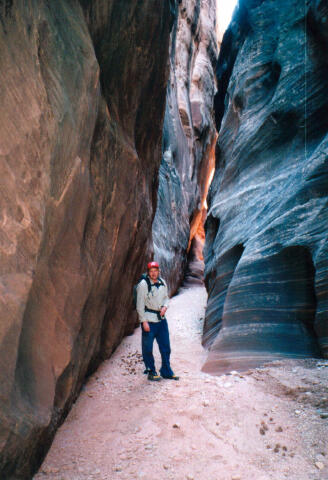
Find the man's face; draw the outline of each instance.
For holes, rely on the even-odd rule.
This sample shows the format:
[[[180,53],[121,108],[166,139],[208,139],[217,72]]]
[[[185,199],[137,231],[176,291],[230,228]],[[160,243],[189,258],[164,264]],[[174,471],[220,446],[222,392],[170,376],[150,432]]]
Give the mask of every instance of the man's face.
[[[150,280],[156,281],[158,279],[159,273],[159,269],[158,269],[155,267],[151,268],[150,268],[148,272],[149,276],[152,279]]]

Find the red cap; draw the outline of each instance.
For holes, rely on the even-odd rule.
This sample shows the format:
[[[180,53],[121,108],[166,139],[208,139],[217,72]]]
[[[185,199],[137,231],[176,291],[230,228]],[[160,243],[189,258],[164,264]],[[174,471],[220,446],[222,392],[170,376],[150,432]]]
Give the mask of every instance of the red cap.
[[[150,261],[147,265],[147,268],[148,270],[152,268],[158,268],[159,270],[159,264],[157,262],[153,261],[151,263]]]

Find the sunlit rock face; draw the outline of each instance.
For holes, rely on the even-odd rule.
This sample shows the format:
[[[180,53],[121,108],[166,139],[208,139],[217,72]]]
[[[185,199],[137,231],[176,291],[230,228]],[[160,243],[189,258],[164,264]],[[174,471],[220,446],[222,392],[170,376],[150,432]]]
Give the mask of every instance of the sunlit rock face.
[[[0,479],[29,479],[42,460],[57,428],[74,401],[85,377],[103,358],[108,357],[126,333],[132,332],[136,320],[132,315],[132,285],[149,255],[152,222],[156,200],[168,71],[169,37],[174,15],[173,1],[161,0],[155,2],[131,0],[116,2],[110,0],[39,2],[0,2],[1,77],[0,128],[0,190],[1,208],[0,259],[1,339],[0,360],[0,442],[1,448]]]
[[[168,86],[163,138],[163,155],[160,170],[157,208],[153,226],[154,254],[160,264],[163,277],[167,280],[171,294],[176,290],[184,276],[188,258],[187,253],[190,249],[191,243],[204,218],[204,202],[206,195],[209,175],[214,165],[214,148],[216,136],[213,111],[213,99],[215,91],[215,76],[214,72],[217,58],[217,50],[215,28],[215,0],[206,0],[201,2],[194,0],[181,0],[178,5],[176,20],[172,30],[170,49],[170,80]],[[194,251],[191,255],[195,256],[198,252]],[[201,265],[197,265],[197,272]]]
[[[209,210],[206,223],[205,270],[209,298],[204,328],[203,344],[211,350],[203,370],[215,373],[259,365],[268,360],[284,357],[328,356],[328,211],[327,206],[328,184],[328,86],[327,37],[328,25],[327,5],[323,1],[301,2],[294,0],[287,2],[273,0],[255,1],[243,1],[224,37],[217,67],[218,92],[215,101],[217,127],[220,131],[216,149],[216,171],[208,196]]]

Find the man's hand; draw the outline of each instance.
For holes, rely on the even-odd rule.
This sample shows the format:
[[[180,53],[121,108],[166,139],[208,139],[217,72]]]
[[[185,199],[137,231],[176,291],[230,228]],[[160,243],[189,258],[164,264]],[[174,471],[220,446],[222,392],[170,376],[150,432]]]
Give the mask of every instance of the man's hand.
[[[145,332],[149,332],[150,331],[150,327],[148,323],[149,322],[144,322],[142,323],[143,327],[143,328]]]
[[[165,317],[164,316],[167,310],[167,306],[166,308],[165,306],[161,308],[160,313],[161,317]]]

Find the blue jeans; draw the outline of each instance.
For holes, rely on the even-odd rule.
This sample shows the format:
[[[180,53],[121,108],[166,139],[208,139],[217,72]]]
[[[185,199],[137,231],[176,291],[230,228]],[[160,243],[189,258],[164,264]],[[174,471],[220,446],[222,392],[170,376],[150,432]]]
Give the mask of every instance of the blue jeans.
[[[170,366],[170,354],[171,352],[169,335],[168,324],[166,318],[158,322],[148,322],[150,328],[150,332],[145,332],[141,323],[142,333],[142,350],[143,360],[147,369],[154,373],[156,372],[153,353],[153,348],[154,338],[157,341],[161,356],[162,362],[160,373],[163,376],[172,376],[173,372]]]

